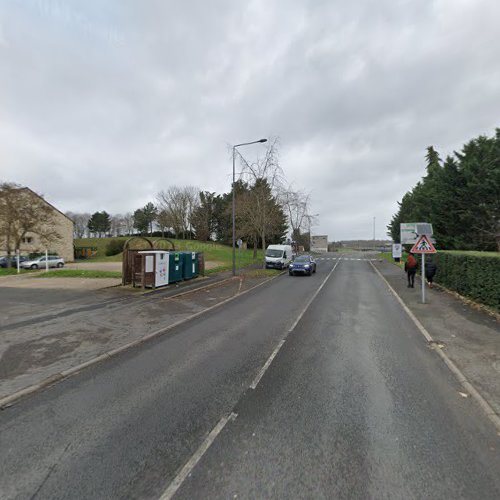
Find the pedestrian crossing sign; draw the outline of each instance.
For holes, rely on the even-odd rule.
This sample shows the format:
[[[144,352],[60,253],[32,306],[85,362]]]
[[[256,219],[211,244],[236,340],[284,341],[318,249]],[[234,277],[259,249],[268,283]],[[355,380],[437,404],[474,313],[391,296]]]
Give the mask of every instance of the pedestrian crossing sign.
[[[410,251],[411,253],[430,254],[437,252],[434,246],[427,235],[421,235],[415,244]]]

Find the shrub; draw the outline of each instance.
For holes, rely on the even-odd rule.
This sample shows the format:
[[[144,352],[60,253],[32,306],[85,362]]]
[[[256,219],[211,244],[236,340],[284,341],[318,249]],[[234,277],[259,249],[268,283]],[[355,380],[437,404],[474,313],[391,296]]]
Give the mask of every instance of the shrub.
[[[437,267],[437,271],[435,281],[440,284],[465,296],[494,308],[500,311],[500,257],[488,256],[483,256],[442,252],[438,252],[436,257]]]
[[[105,255],[107,256],[111,256],[116,255],[123,251],[123,249],[125,241],[123,240],[115,239],[111,239],[106,246]]]

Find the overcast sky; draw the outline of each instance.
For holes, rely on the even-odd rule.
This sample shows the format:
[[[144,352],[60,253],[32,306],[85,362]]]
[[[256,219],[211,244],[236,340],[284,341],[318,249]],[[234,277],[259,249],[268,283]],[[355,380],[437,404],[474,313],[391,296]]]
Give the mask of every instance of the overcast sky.
[[[126,213],[154,200],[157,192],[172,185],[192,185],[219,193],[230,190],[231,160],[227,145],[275,136],[280,136],[281,165],[290,183],[312,194],[312,212],[320,215],[314,234],[329,234],[329,240],[371,238],[375,216],[377,238],[385,238],[386,226],[403,194],[425,174],[425,148],[433,144],[444,156],[479,134],[492,135],[500,123],[500,2],[496,0],[258,0],[252,1],[216,0],[179,1],[153,0],[0,0],[0,179],[30,186],[63,211]],[[263,153],[263,144],[240,149],[248,162]]]

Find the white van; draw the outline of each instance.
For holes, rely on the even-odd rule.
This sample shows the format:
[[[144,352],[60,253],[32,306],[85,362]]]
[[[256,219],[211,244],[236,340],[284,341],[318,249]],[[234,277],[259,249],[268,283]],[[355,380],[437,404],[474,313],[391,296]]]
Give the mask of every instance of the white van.
[[[265,267],[270,268],[283,269],[287,267],[293,258],[292,249],[291,245],[269,245],[266,250],[265,257]]]

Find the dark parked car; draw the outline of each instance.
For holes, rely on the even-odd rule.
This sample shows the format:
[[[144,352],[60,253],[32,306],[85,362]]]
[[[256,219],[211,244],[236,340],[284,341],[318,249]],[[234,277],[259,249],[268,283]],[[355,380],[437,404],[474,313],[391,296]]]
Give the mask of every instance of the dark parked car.
[[[13,256],[15,257],[11,257],[11,267],[17,268],[17,257]],[[25,256],[19,256],[19,262],[21,267],[22,267],[21,264],[29,259]]]
[[[13,267],[17,267],[17,259],[15,255],[11,255],[10,258],[10,264],[9,261],[9,257],[6,256],[0,257],[0,267],[2,268]],[[19,260],[20,264],[28,259],[26,258],[28,257],[23,256],[19,256]]]
[[[290,263],[289,268],[289,275],[292,276],[296,274],[301,274],[310,275],[316,272],[316,263],[314,259],[309,255],[301,255],[296,257],[294,261]]]

